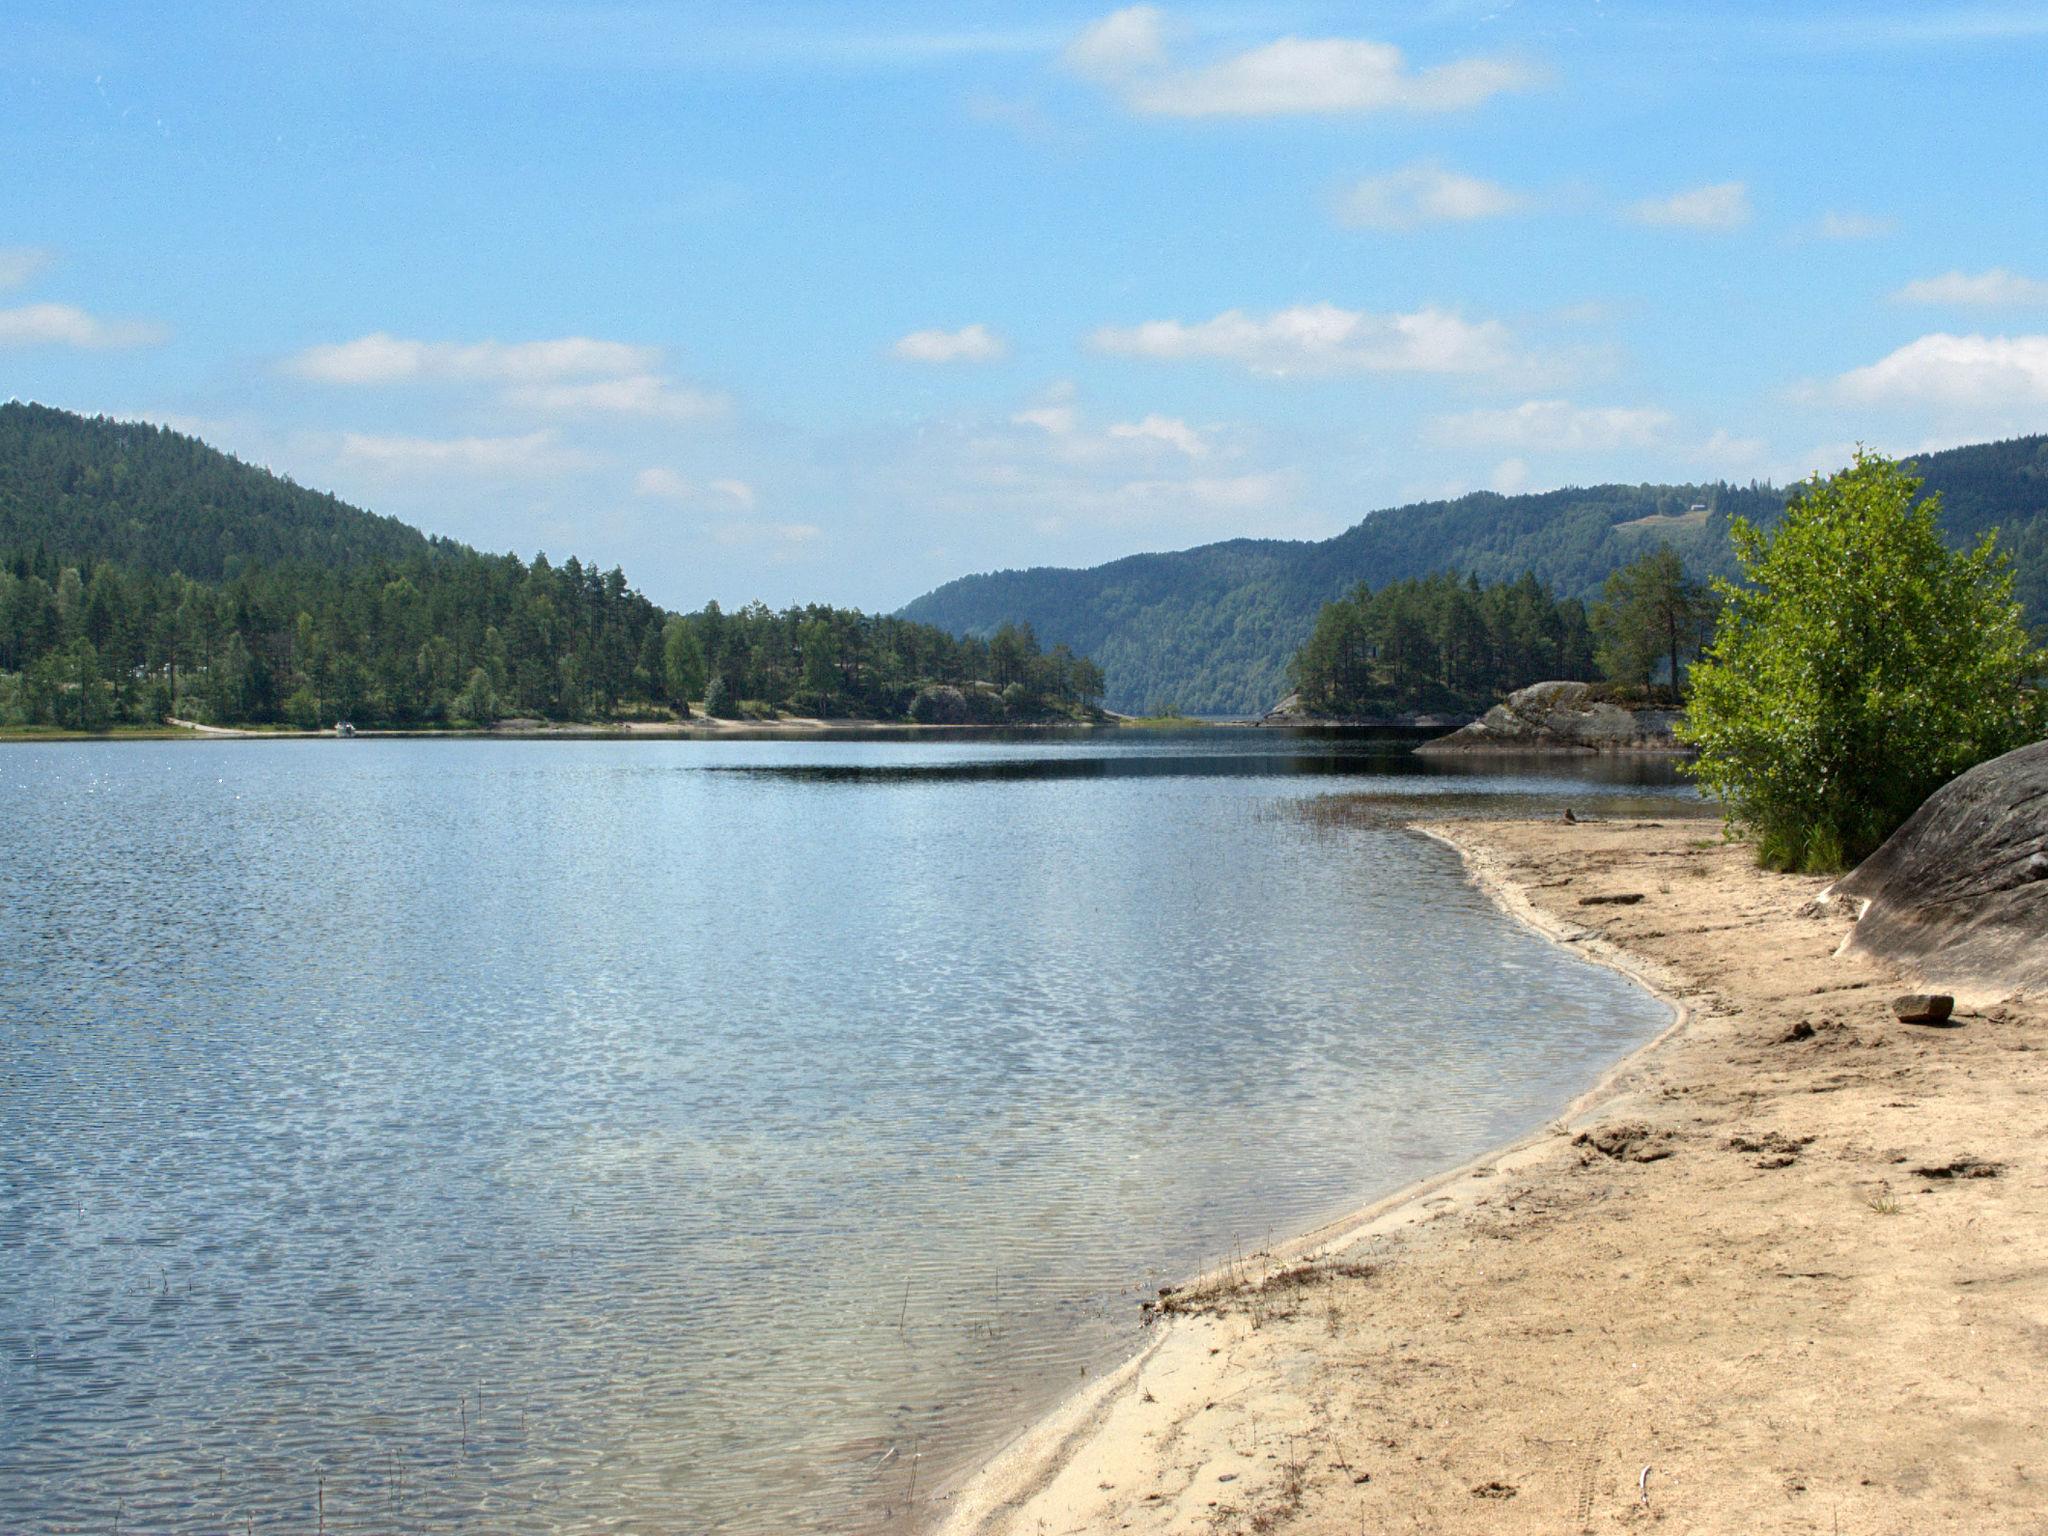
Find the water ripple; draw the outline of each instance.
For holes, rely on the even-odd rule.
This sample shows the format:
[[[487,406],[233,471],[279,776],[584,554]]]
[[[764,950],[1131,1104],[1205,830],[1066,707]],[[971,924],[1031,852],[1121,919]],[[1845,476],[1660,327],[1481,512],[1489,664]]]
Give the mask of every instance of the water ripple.
[[[13,748],[0,755],[0,1104],[0,1529],[38,1536],[73,1530],[543,1533],[874,1530],[1131,1344],[1141,1292],[1229,1252],[1299,1228],[1537,1122],[1662,1017],[1619,978],[1567,962],[1487,908],[1447,853],[1351,811],[1310,774],[1384,796],[1675,797],[1669,776],[1414,775],[1370,748],[1310,749],[1236,733],[1238,742],[888,744],[391,742]]]

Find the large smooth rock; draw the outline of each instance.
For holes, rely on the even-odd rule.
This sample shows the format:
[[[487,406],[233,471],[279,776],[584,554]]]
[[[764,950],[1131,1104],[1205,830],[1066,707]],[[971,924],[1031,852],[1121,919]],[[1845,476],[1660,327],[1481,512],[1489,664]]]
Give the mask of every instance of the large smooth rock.
[[[1500,752],[1684,752],[1688,750],[1671,733],[1682,716],[1677,710],[1623,707],[1599,697],[1593,684],[1552,680],[1518,690],[1476,722],[1416,749],[1425,752],[1493,751]]]
[[[1980,994],[2048,990],[2048,846],[2048,743],[2042,741],[1978,766],[1937,791],[1878,851],[1832,888],[1829,895],[1868,903],[1852,935],[1850,947],[1896,963],[1944,988]]]

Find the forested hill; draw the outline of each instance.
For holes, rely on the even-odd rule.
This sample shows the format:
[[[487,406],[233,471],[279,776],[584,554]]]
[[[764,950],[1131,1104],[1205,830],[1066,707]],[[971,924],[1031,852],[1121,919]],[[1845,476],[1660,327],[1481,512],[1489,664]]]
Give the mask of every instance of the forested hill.
[[[1095,718],[1103,681],[1093,663],[1014,628],[968,638],[902,619],[816,605],[672,614],[633,589],[620,569],[480,552],[310,491],[165,429],[15,404],[0,406],[0,730],[103,730],[179,718],[220,725],[327,727],[338,721],[409,728],[488,725],[512,717],[581,722],[670,721],[695,709],[737,719],[799,714],[978,725]]]
[[[902,615],[963,634],[986,633],[1006,622],[1028,622],[1045,642],[1063,642],[1103,666],[1111,708],[1242,715],[1263,710],[1285,693],[1287,661],[1308,636],[1321,605],[1364,581],[1372,586],[1451,569],[1497,583],[1529,571],[1564,595],[1593,597],[1610,572],[1661,541],[1673,545],[1696,574],[1733,574],[1727,534],[1731,514],[1769,521],[1783,505],[1784,492],[1764,485],[1608,485],[1510,497],[1486,492],[1376,512],[1342,534],[1320,542],[1237,540],[1174,553],[1139,555],[1086,570],[1043,568],[964,577],[912,602]],[[1922,456],[1928,489],[1943,491],[1949,535],[1962,544],[1997,524],[2020,567],[2020,592],[2035,623],[2048,618],[2048,437],[2036,436]]]
[[[106,561],[154,574],[217,582],[245,568],[289,563],[341,570],[455,547],[399,521],[352,507],[330,494],[312,491],[165,427],[76,414],[36,404],[0,402],[0,550],[41,549],[60,564],[85,565]]]

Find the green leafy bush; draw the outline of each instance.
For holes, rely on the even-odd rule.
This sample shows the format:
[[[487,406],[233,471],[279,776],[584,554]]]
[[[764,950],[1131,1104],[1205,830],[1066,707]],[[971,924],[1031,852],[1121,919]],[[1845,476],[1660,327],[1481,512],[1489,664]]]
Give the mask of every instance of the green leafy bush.
[[[1969,552],[1950,551],[1938,534],[1939,495],[1913,501],[1922,482],[1888,458],[1859,450],[1853,467],[1801,486],[1774,532],[1737,518],[1731,531],[1745,584],[1716,583],[1727,604],[1712,646],[1691,671],[1691,709],[1680,734],[1701,748],[1694,773],[1757,841],[1760,861],[1772,867],[1827,871],[1858,861],[1885,839],[1932,791],[1974,764],[2033,740],[2043,727],[2042,697],[2027,686],[2045,659],[2032,649],[2014,597],[2012,574],[1991,533]]]

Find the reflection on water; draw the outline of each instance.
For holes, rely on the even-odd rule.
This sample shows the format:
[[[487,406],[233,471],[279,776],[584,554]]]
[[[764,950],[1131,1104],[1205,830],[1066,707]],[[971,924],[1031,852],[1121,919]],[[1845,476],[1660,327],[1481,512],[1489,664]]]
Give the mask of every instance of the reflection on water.
[[[21,747],[0,757],[0,1408],[0,1531],[618,1532],[852,1530],[900,1527],[909,1503],[1131,1344],[1140,1292],[1233,1250],[1303,1227],[1539,1121],[1664,1015],[1612,973],[1579,966],[1503,920],[1466,886],[1450,853],[1376,822],[1373,805],[1689,806],[1666,765],[1536,767],[1498,776],[1414,764],[1393,742],[1221,733],[1056,743],[327,742]]]

